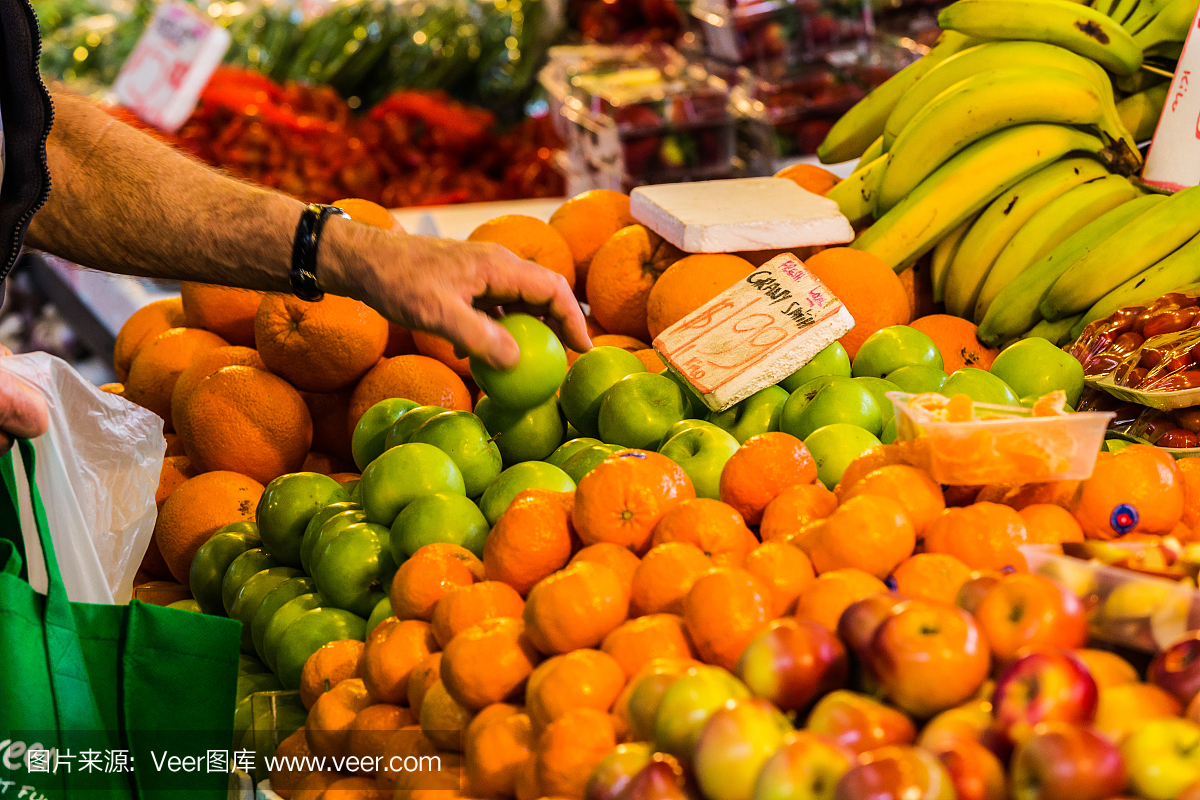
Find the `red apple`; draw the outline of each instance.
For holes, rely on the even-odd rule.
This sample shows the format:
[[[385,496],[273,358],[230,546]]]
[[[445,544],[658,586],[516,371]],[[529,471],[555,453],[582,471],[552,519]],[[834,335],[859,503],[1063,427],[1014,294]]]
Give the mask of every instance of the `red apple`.
[[[967,611],[973,615],[989,590],[1006,577],[1006,573],[994,570],[989,570],[977,574],[961,586],[955,600],[955,604]]]
[[[1048,723],[1040,726],[1016,748],[1010,768],[1010,792],[1013,800],[1102,800],[1122,793],[1126,780],[1125,765],[1116,746],[1089,728],[1065,723]]]
[[[848,669],[846,653],[840,641],[822,625],[809,619],[782,618],[748,645],[739,662],[736,673],[756,696],[765,698],[784,711],[802,711],[819,697],[846,684]]]
[[[993,710],[998,730],[1015,744],[1028,737],[1036,725],[1047,722],[1060,722],[1088,725],[1094,720],[1098,703],[1098,693],[1095,682],[1081,661],[1068,650],[1035,652],[1018,659],[1006,668],[997,680],[993,701]]]
[[[1147,680],[1171,693],[1186,707],[1200,691],[1200,631],[1192,631],[1157,654],[1147,671]]]
[[[912,722],[906,715],[867,696],[844,690],[835,690],[819,700],[810,713],[806,726],[809,731],[827,736],[839,744],[860,754],[889,744],[911,744],[915,738],[916,732]]]
[[[992,705],[990,701],[976,699],[942,712],[934,717],[924,726],[917,741],[917,745],[935,752],[957,739],[979,742],[993,723]]]
[[[808,731],[795,731],[788,734],[786,744],[765,762],[757,779],[753,800],[830,800],[838,780],[857,762],[855,752],[825,737]]]
[[[887,619],[876,632],[869,650],[870,667],[886,694],[897,706],[918,718],[926,718],[962,703],[971,697],[987,678],[990,668],[990,654],[972,616],[962,609],[953,606],[929,603],[915,603]]]
[[[751,800],[759,771],[768,758],[784,745],[786,735],[793,730],[791,724],[775,706],[765,699],[756,698],[731,701],[710,715],[699,736],[692,758],[692,767],[700,790],[708,800]]]
[[[618,800],[694,800],[694,795],[689,792],[683,769],[677,760],[667,754],[655,754],[650,763],[641,769],[624,788],[618,796]]]
[[[932,750],[949,774],[957,800],[1007,800],[1006,778],[1003,765],[993,753],[977,742],[961,738]]]
[[[841,615],[837,629],[837,635],[853,658],[860,672],[859,679],[873,688],[875,680],[868,670],[869,648],[876,631],[883,622],[907,606],[912,601],[896,592],[882,592],[870,595],[851,604]]]
[[[719,667],[705,665],[691,669],[671,683],[662,694],[655,716],[653,740],[657,749],[683,759],[691,759],[697,739],[707,719],[730,700],[750,697],[750,691],[730,673]]]
[[[585,792],[585,800],[614,800],[641,770],[650,763],[653,753],[649,745],[643,742],[620,744],[595,767],[587,784]]]
[[[834,800],[955,800],[955,790],[949,775],[939,760],[929,752],[916,747],[887,746],[862,755],[859,764],[848,771],[839,781],[834,793]]]
[[[1016,658],[1023,648],[1074,648],[1083,646],[1087,638],[1087,620],[1083,606],[1075,595],[1055,582],[1041,575],[1029,574],[1012,574],[1000,581],[987,592],[974,613],[997,661],[1004,663]]]

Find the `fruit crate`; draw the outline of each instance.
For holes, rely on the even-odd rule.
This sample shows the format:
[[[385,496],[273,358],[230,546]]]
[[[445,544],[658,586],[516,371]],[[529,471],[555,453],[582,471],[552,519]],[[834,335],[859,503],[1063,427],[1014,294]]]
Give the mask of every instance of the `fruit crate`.
[[[870,5],[851,5],[846,7],[804,0],[697,0],[688,7],[705,53],[709,58],[726,64],[747,66],[757,70],[779,63],[788,65],[815,60],[825,53],[866,45],[874,28]]]

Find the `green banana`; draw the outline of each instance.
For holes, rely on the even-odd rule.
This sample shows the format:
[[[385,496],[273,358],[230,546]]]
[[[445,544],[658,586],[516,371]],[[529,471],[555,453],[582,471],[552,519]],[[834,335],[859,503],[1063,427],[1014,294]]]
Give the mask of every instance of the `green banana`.
[[[1072,336],[1070,331],[1082,315],[1070,317],[1060,321],[1052,322],[1044,320],[1040,321],[1035,326],[1020,337],[1021,339],[1036,338],[1043,338],[1058,346],[1063,346],[1072,339],[1077,338],[1077,334]]]
[[[1164,195],[1146,195],[1119,206],[1085,226],[1015,278],[998,294],[979,325],[977,333],[981,341],[990,346],[1016,338],[1036,325],[1043,318],[1038,309],[1040,300],[1063,272],[1084,255],[1099,246],[1113,231],[1117,230],[1142,213],[1165,200]]]
[[[854,225],[866,220],[874,215],[879,184],[886,168],[888,156],[884,153],[829,189],[824,196],[837,202],[841,213]]]
[[[1174,251],[1200,231],[1200,187],[1193,187],[1176,193],[1111,235],[1102,248],[1079,259],[1057,280],[1038,308],[1045,319],[1054,320],[1084,311],[1110,291]]]
[[[1127,95],[1137,93],[1153,87],[1164,82],[1169,84],[1171,80],[1170,76],[1165,76],[1142,69],[1132,76],[1116,78],[1113,82],[1114,88]]]
[[[929,52],[919,60],[899,72],[874,90],[854,106],[835,123],[818,149],[817,154],[822,163],[841,163],[861,156],[882,132],[884,123],[896,102],[921,76],[934,66],[970,44],[970,38],[954,32],[944,32]]]
[[[1138,196],[1140,192],[1129,180],[1121,176],[1109,175],[1077,186],[1049,203],[1035,214],[1013,237],[996,259],[980,292],[974,311],[974,321],[981,321],[997,295],[1014,278],[1067,238],[1098,217]]]
[[[950,266],[954,259],[962,242],[978,219],[978,215],[960,224],[958,228],[946,235],[934,248],[931,255],[931,267],[930,271],[934,303],[944,302],[944,291]]]
[[[889,210],[926,177],[963,148],[995,131],[1026,123],[1055,123],[1073,125],[1095,125],[1107,139],[1123,141],[1130,155],[1137,155],[1137,144],[1121,123],[1110,97],[1106,108],[1101,91],[1088,79],[1075,72],[1056,68],[1018,66],[999,69],[967,78],[941,93],[906,125],[889,150],[890,161],[883,177],[877,201],[877,210]]]
[[[1092,321],[1105,318],[1122,307],[1146,303],[1178,288],[1200,280],[1200,236],[1195,236],[1180,248],[1148,269],[1114,289],[1098,301],[1082,315],[1078,323],[1080,329]]]
[[[1160,45],[1185,41],[1197,10],[1197,0],[1174,0],[1164,8],[1142,29],[1133,35],[1134,42],[1145,51]]]
[[[851,246],[878,256],[899,272],[933,248],[938,241],[1000,194],[1037,170],[1071,152],[1093,153],[1100,157],[1110,156],[1097,137],[1074,128],[1050,124],[1030,124],[1009,128],[992,134],[970,145],[941,166],[894,207],[875,221]],[[1002,4],[1008,0],[985,0]]]
[[[1131,35],[1135,34],[1151,22],[1160,11],[1170,4],[1171,0],[1141,0],[1134,11],[1126,20],[1122,21],[1122,25]]]
[[[1125,98],[1117,104],[1117,109],[1125,126],[1138,142],[1150,141],[1157,127],[1170,87],[1170,82],[1165,82]]]
[[[944,30],[953,30],[982,39],[1025,40],[1041,41],[1057,44],[1096,61],[1105,68],[1118,75],[1132,75],[1142,64],[1142,49],[1117,22],[1089,7],[1060,0],[959,0],[938,13],[938,24]]]
[[[1107,169],[1099,162],[1089,157],[1075,157],[1061,160],[1032,174],[998,197],[986,208],[959,247],[948,269],[944,299],[948,312],[965,318],[973,313],[978,295],[996,258],[1012,238],[1034,214],[1052,200],[1082,183],[1108,175]]]

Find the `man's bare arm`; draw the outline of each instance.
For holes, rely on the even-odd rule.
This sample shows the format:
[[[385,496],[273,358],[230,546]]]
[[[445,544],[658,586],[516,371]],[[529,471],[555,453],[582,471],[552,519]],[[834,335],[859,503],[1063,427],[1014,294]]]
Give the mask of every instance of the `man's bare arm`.
[[[200,281],[263,290],[290,291],[288,279],[293,234],[303,206],[295,199],[230,178],[115,120],[84,98],[60,91],[54,93],[56,119],[47,148],[53,184],[48,203],[33,219],[27,241],[32,246],[95,269],[135,275]],[[318,260],[318,276],[326,291],[363,300],[400,325],[445,335],[463,351],[502,367],[514,363],[519,351],[510,335],[479,310],[515,302],[555,317],[570,348],[584,351],[590,345],[581,312],[563,278],[519,258],[496,245],[452,242],[385,231],[333,217],[327,223]]]

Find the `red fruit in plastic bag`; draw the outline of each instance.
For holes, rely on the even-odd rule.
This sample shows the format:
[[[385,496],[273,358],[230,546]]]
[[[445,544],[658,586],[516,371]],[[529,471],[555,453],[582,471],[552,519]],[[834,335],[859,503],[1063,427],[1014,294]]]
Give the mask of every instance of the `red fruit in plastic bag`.
[[[1194,433],[1200,433],[1200,407],[1192,407],[1194,408],[1180,409],[1173,412],[1176,421],[1179,426]]]
[[[1123,333],[1115,339],[1109,349],[1109,353],[1115,355],[1127,355],[1137,350],[1145,341],[1144,337],[1136,332],[1131,331]]]
[[[1157,418],[1146,423],[1142,432],[1141,437],[1153,443],[1157,443],[1158,439],[1168,431],[1176,429],[1176,424],[1171,420],[1167,418]]]
[[[1200,387],[1200,370],[1186,370],[1151,381],[1147,386],[1141,388],[1154,391],[1175,391]]]
[[[1149,370],[1146,368],[1134,368],[1118,383],[1131,388],[1139,388],[1145,380]]]
[[[1179,448],[1194,448],[1200,445],[1200,438],[1193,432],[1180,428],[1173,428],[1163,433],[1155,443],[1158,447]]]
[[[1184,308],[1171,311],[1165,311],[1153,317],[1146,322],[1143,328],[1143,335],[1146,339],[1165,334],[1177,332],[1188,328],[1200,313],[1196,308]]]

